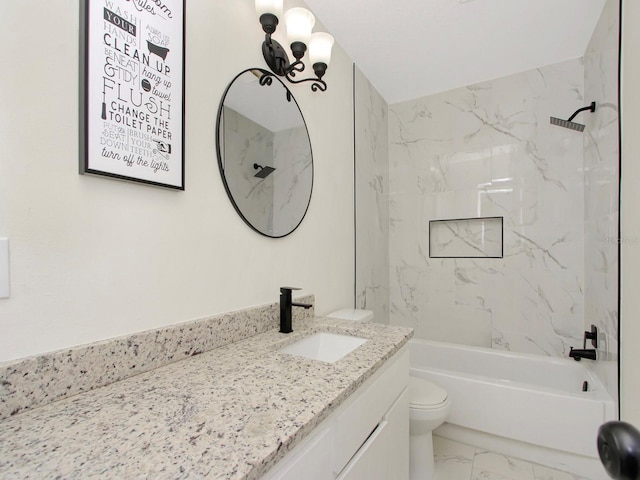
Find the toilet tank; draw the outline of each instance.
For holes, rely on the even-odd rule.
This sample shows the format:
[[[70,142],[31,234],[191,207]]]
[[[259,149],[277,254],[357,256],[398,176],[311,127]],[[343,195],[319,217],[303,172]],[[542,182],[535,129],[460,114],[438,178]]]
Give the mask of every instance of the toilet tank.
[[[356,321],[361,322],[369,322],[373,321],[374,316],[373,311],[369,310],[359,309],[342,309],[333,312],[325,316],[331,318],[343,319]]]

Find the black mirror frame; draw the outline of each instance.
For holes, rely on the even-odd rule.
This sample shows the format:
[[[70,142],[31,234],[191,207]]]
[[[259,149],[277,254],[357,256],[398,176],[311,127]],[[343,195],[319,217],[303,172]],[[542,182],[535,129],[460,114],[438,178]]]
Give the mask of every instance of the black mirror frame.
[[[219,106],[216,119],[216,152],[221,179],[228,197],[237,213],[244,222],[254,231],[268,238],[282,238],[287,236],[294,232],[300,225],[306,216],[310,205],[313,193],[314,177],[313,152],[309,133],[306,121],[298,103],[293,95],[284,83],[276,76],[272,73],[261,68],[248,68],[236,75],[228,85],[223,93]],[[226,179],[220,145],[221,123],[224,101],[229,90],[240,76],[244,74],[256,70],[260,71],[264,76],[270,80],[275,79],[281,84],[286,93],[285,100],[294,102],[299,112],[309,140],[309,148],[311,156],[311,186],[306,207],[299,221],[291,230],[284,234],[280,235],[270,235],[256,228],[243,214],[234,199]],[[270,86],[273,81],[266,81],[260,80],[261,84]]]

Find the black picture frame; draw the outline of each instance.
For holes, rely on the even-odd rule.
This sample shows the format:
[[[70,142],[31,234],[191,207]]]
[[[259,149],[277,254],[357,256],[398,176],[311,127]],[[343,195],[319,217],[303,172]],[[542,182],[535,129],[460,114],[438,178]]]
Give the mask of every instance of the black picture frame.
[[[80,174],[91,174],[178,190],[185,190],[184,134],[185,92],[185,0],[80,0]]]

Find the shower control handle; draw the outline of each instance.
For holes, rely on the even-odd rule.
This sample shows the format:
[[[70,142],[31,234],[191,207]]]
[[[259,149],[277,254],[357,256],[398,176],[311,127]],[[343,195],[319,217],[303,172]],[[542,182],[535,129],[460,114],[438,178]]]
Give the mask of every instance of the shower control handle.
[[[595,348],[599,347],[598,346],[598,330],[596,326],[592,324],[591,327],[591,331],[585,331],[584,335],[583,344],[583,349],[586,349],[587,340],[591,340],[591,345]]]

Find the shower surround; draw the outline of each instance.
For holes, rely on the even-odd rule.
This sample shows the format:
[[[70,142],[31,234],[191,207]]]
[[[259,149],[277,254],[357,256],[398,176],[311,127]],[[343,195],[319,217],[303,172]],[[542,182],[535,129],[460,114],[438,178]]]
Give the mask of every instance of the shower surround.
[[[389,182],[388,104],[358,68],[354,68],[355,178],[356,237],[355,241],[356,269],[356,286],[355,297],[356,307],[372,310],[376,322],[389,323],[389,196],[388,192]]]
[[[584,327],[584,187],[583,134],[549,124],[549,116],[565,117],[586,104],[584,96],[584,69],[581,58],[395,105],[389,106],[390,182],[390,323],[412,326],[421,338],[555,356],[566,356],[571,346],[581,346]],[[504,258],[454,259],[429,258],[429,220],[503,216],[504,234]]]
[[[618,31],[619,1],[608,0],[583,57],[389,106],[359,70],[355,68],[356,266],[356,306],[376,311],[376,321],[415,327],[416,337],[552,356],[567,356],[570,346],[582,346],[583,332],[595,324],[599,330],[601,362],[594,363],[611,396],[617,399],[618,275]],[[429,258],[429,220],[503,216],[503,258]],[[549,124],[551,117],[565,118],[594,101],[597,105],[596,113],[582,112],[574,120],[587,126],[582,133]]]

